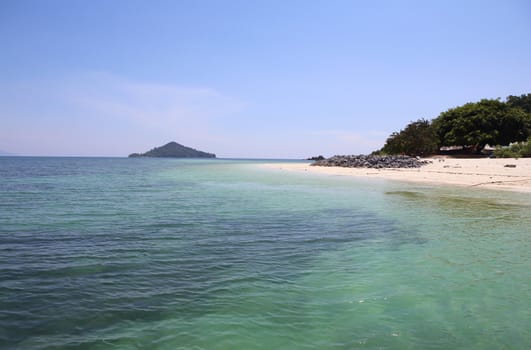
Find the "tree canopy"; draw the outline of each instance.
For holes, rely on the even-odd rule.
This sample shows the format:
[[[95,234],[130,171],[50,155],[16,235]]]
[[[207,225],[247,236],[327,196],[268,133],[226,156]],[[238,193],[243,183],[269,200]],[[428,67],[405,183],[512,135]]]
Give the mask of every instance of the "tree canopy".
[[[387,140],[385,145],[382,150],[382,153],[389,154],[405,154],[413,156],[422,155],[422,156],[432,154],[438,150],[437,145],[435,132],[430,121],[424,119],[420,119],[407,125],[406,128],[398,132],[392,133]]]
[[[436,154],[442,146],[462,146],[466,148],[472,148],[478,152],[487,144],[494,145],[507,145],[513,142],[526,141],[531,135],[531,94],[524,94],[519,96],[508,96],[505,102],[498,99],[484,99],[478,102],[467,103],[461,106],[449,109],[431,121],[424,119],[420,119],[407,125],[405,129],[392,133],[388,138],[383,148],[375,153],[418,155]]]
[[[450,109],[440,114],[434,121],[434,126],[440,146],[472,146],[478,151],[482,149],[487,143],[494,145],[506,145],[512,142],[526,140],[529,135],[528,125],[529,121],[529,116],[526,112],[519,108],[511,107],[507,104],[498,100],[492,100],[484,99],[475,103],[468,103],[462,106]]]
[[[531,93],[518,96],[508,96],[505,102],[495,99],[484,99],[478,102],[470,102],[458,107],[448,109],[433,120],[420,119],[407,125],[405,129],[392,133],[387,139],[383,148],[375,153],[394,154],[405,154],[413,156],[423,156],[437,153],[442,146],[461,146],[465,148],[471,148],[477,152],[481,151],[486,144],[504,146],[514,142],[521,142],[531,138]]]
[[[531,93],[527,93],[529,94],[523,94],[519,96],[515,96],[511,95],[507,97],[506,102],[510,107],[523,109],[522,110],[527,113],[531,113]]]

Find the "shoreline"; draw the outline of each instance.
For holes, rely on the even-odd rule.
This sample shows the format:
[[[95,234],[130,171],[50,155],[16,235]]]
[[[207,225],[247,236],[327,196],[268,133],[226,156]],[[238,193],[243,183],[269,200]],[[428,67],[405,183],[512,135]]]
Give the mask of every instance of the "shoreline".
[[[271,169],[294,172],[308,173],[335,176],[348,176],[370,178],[437,185],[448,185],[509,191],[525,193],[531,193],[531,158],[498,158],[494,159],[484,158],[422,158],[432,162],[419,168],[392,168],[380,169],[310,166],[311,163],[269,163],[261,166]],[[505,165],[515,165],[515,167],[505,167]]]

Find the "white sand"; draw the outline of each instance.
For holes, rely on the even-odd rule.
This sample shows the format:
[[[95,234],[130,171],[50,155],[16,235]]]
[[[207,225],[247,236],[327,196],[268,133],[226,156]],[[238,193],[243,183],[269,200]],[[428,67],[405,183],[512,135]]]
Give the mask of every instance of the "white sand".
[[[378,169],[356,168],[328,167],[313,166],[301,163],[272,163],[264,165],[269,168],[278,170],[325,174],[339,176],[356,176],[434,184],[443,184],[482,188],[495,189],[531,193],[531,158],[512,159],[508,158],[502,159],[489,159],[485,158],[474,159],[431,158],[432,163],[417,169]],[[517,167],[504,167],[508,164],[513,164]]]

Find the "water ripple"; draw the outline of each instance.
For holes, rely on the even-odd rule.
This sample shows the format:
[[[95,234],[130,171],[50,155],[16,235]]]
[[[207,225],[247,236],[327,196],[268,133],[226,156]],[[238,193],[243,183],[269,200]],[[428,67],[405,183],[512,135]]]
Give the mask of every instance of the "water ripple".
[[[528,228],[530,223],[525,199],[504,209],[505,198],[468,198],[420,189],[386,188],[370,190],[354,182],[268,174],[237,163],[162,160],[92,159],[13,159],[0,167],[0,348],[43,349],[59,348],[94,349],[127,348],[215,349],[428,348],[526,348],[531,335],[526,326],[530,316],[528,273],[530,265]]]

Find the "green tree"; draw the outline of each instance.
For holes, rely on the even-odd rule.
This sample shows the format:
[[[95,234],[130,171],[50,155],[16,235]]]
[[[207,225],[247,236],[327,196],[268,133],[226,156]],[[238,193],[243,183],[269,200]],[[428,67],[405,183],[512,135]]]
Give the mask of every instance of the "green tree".
[[[506,98],[506,102],[509,107],[518,108],[522,109],[523,110],[527,113],[531,113],[531,93],[527,93],[529,94],[523,94],[519,96],[513,96],[511,95]]]
[[[468,103],[462,106],[450,109],[442,113],[435,119],[433,124],[439,140],[440,146],[472,146],[478,153],[488,143],[494,145],[506,145],[512,142],[526,140],[529,135],[528,125],[529,123],[529,114],[525,113],[522,109],[511,107],[507,104],[498,100],[484,99],[475,103]]]
[[[437,140],[435,132],[430,121],[424,119],[420,119],[407,125],[406,128],[399,132],[395,132],[390,135],[380,153],[391,154],[406,154],[412,156],[423,156],[432,154],[437,151]]]
[[[507,97],[506,102],[508,106],[514,108],[518,108],[522,110],[528,114],[528,123],[527,128],[528,130],[528,134],[531,135],[531,93],[527,93],[529,94],[523,94],[519,96],[513,96],[511,95]]]

